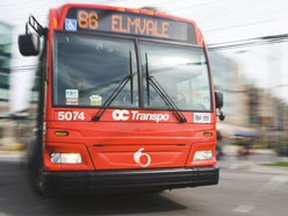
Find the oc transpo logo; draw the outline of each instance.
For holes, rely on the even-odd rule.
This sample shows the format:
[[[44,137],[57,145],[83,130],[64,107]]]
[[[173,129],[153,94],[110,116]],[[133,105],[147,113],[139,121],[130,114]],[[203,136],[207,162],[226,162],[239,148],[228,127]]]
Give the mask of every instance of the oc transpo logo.
[[[149,166],[151,162],[151,158],[149,154],[147,153],[143,153],[144,149],[145,148],[141,148],[136,152],[135,152],[133,156],[134,160],[136,163],[137,164],[142,167],[147,167]]]
[[[117,109],[112,112],[112,118],[116,121],[126,121],[130,119],[132,120],[145,121],[153,121],[159,123],[157,122],[164,121],[168,121],[170,117],[169,114],[159,113],[143,113],[136,110],[129,111],[127,110],[121,110]]]
[[[112,114],[112,118],[117,121],[126,121],[130,118],[130,114],[128,110],[114,110]]]

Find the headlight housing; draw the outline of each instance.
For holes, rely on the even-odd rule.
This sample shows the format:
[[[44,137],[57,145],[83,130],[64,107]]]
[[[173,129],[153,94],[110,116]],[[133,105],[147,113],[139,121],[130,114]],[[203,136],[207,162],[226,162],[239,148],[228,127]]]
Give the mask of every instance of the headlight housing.
[[[82,162],[81,154],[79,153],[54,153],[56,152],[52,153],[51,152],[50,157],[51,163],[56,164],[81,164]]]
[[[197,151],[195,152],[193,160],[196,161],[207,160],[211,160],[213,155],[212,152],[212,150],[200,150],[202,151]]]

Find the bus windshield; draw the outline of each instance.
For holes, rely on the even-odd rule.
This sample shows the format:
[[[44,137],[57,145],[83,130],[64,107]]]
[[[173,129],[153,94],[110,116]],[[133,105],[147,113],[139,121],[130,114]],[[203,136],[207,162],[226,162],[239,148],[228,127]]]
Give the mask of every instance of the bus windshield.
[[[152,76],[166,92],[169,95],[180,110],[204,110],[208,111],[212,110],[209,77],[206,58],[203,51],[203,48],[199,48],[187,46],[183,46],[168,44],[145,42],[141,42],[140,45],[143,72],[145,77],[144,82],[144,89],[146,86],[145,95],[145,106],[153,108],[167,108],[167,106],[163,100],[161,100],[159,94],[157,94],[155,90],[148,85],[147,76]]]
[[[60,32],[55,32],[54,39],[55,37],[53,61],[53,102],[55,106],[101,106],[125,76],[136,71],[135,54],[135,50],[133,41],[111,38],[75,34]],[[120,107],[133,107],[137,106],[136,101],[131,99],[131,95],[138,95],[138,86],[135,75],[120,93],[117,98],[122,100],[116,100],[110,105]]]
[[[118,108],[139,108],[139,100],[143,100],[144,108],[151,109],[169,109],[169,105],[161,97],[154,88],[149,85],[148,78],[149,76],[154,78],[177,106],[179,110],[212,111],[210,82],[206,58],[202,47],[200,47],[141,41],[137,41],[139,49],[136,49],[134,39],[123,39],[112,37],[105,37],[86,34],[79,34],[67,32],[54,31],[53,58],[53,102],[54,106],[67,106],[86,107],[97,106],[101,107],[125,77],[130,75],[130,79],[112,102],[110,107]],[[140,98],[139,89],[142,87],[144,98]],[[137,62],[141,67],[141,74],[137,69]],[[139,50],[138,61],[136,55],[137,50]]]

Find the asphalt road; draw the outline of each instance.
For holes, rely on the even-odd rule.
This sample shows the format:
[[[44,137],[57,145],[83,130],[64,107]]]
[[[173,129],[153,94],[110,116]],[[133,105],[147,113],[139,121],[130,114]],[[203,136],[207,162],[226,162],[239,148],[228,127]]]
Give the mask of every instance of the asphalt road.
[[[167,215],[220,216],[246,215],[265,216],[288,216],[288,171],[277,173],[253,172],[243,169],[225,169],[221,170],[221,177],[220,184],[216,186],[181,189],[171,191],[167,191],[157,194],[102,195],[89,197],[82,196],[78,197],[51,199],[39,197],[33,193],[30,187],[23,168],[16,162],[0,161],[0,216],[21,216],[25,215],[34,216],[67,215],[71,216],[78,215],[84,216],[89,215],[159,215],[163,216]]]

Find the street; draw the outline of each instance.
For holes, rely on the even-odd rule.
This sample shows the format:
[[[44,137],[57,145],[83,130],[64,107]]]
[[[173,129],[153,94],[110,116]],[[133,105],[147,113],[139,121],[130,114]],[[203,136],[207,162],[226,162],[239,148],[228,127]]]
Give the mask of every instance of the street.
[[[84,197],[58,198],[56,199],[39,197],[33,193],[29,185],[24,169],[18,161],[0,161],[0,216],[47,215],[82,215],[162,215],[225,216],[237,215],[278,216],[286,216],[288,208],[287,206],[288,194],[288,169],[281,172],[256,172],[246,169],[231,169],[225,168],[221,170],[221,177],[219,185],[215,186],[182,189],[170,191],[166,191],[159,194],[151,194],[103,195]]]

